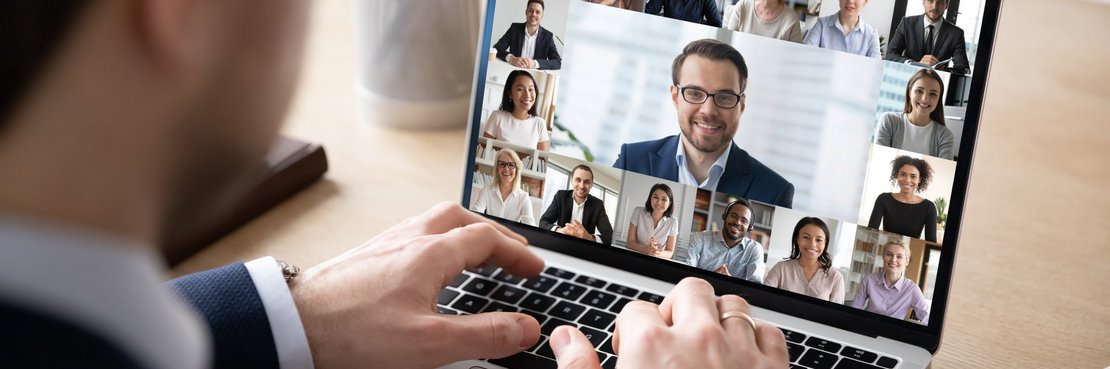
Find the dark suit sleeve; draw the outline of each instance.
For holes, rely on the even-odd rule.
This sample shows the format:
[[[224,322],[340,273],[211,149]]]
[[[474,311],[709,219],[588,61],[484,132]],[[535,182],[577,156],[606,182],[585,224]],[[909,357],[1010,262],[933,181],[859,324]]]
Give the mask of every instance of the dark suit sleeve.
[[[722,25],[721,12],[717,9],[716,1],[712,0],[705,0],[703,10],[706,23],[704,24],[715,27],[719,27]]]
[[[909,35],[908,30],[909,25],[908,18],[903,18],[896,29],[895,33],[888,44],[885,59],[891,61],[903,63],[911,59],[903,56],[906,46],[906,39]]]
[[[627,144],[622,144],[619,152],[618,157],[612,166],[616,169],[626,170],[626,166],[625,161]]]
[[[792,208],[792,202],[795,191],[794,185],[788,182],[787,181],[786,185],[780,193],[778,197],[776,198],[775,203],[780,206],[787,208]]]
[[[499,60],[506,61],[506,58],[509,54],[509,49],[511,46],[511,42],[513,30],[513,26],[510,26],[503,36],[495,43],[493,47],[496,51],[496,56]]]
[[[655,15],[661,15],[663,7],[663,0],[648,0],[644,11],[645,13]]]
[[[272,331],[260,297],[244,264],[240,262],[215,269],[188,275],[167,282],[181,297],[198,311],[209,325],[213,336],[214,350],[214,368],[278,368],[279,364]]]
[[[544,48],[544,55],[535,55],[535,59],[538,64],[540,70],[556,70],[561,69],[561,57],[556,46],[554,35],[551,31],[546,31],[548,37],[545,37]]]
[[[548,208],[542,215],[539,221],[539,227],[543,229],[550,230],[557,225],[558,219],[561,212],[561,206],[562,202],[560,194],[561,192],[557,192]]]
[[[607,246],[611,246],[612,244],[613,228],[608,217],[603,203],[599,203],[600,210],[598,216],[597,227],[598,233],[600,233],[602,239],[602,243]]]
[[[956,41],[954,46],[955,50],[953,52],[953,65],[952,72],[958,74],[968,74],[970,71],[970,65],[966,50],[966,45],[964,41],[964,35],[963,30],[956,27],[951,27],[957,29],[956,36]]]

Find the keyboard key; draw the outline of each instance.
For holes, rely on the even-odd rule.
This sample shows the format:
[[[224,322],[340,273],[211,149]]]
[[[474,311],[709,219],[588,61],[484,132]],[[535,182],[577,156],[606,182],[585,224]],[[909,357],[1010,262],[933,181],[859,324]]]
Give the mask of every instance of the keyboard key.
[[[493,311],[502,312],[516,312],[520,310],[514,306],[495,301],[493,301],[481,311],[483,312],[495,312]]]
[[[455,277],[449,285],[449,286],[454,287],[458,287],[469,278],[469,276],[465,274],[459,274],[459,275]]]
[[[535,344],[530,347],[530,348],[525,351],[529,352],[533,352],[533,353],[545,344],[548,338],[547,336],[541,335]]]
[[[486,279],[480,278],[474,278],[464,286],[463,290],[477,295],[484,296],[488,295],[494,288],[498,286],[498,283]]]
[[[879,366],[885,368],[893,368],[898,362],[896,359],[885,356],[881,358],[875,363]]]
[[[454,299],[460,295],[460,293],[456,291],[449,289],[444,288],[439,294],[437,300],[437,304],[446,306],[450,304]]]
[[[663,301],[664,297],[659,295],[647,292],[641,292],[637,299],[657,304],[659,304]]]
[[[838,359],[837,355],[818,350],[809,349],[798,361],[798,364],[814,369],[831,369]]]
[[[569,280],[575,277],[575,273],[560,269],[552,267],[547,267],[543,273],[554,276],[558,278],[565,279]]]
[[[492,275],[498,268],[495,266],[487,264],[484,264],[476,268],[469,269],[469,271],[488,277]]]
[[[437,313],[441,314],[450,315],[456,315],[460,314],[458,312],[444,307],[438,306],[437,307]]]
[[[498,359],[489,359],[488,362],[509,368],[523,368],[546,369],[557,369],[557,363],[552,359],[544,358],[544,357],[529,353],[521,353],[504,358]]]
[[[791,362],[796,362],[799,357],[804,353],[805,347],[801,345],[795,344],[791,342],[787,342],[789,357]]]
[[[477,314],[489,301],[483,298],[471,295],[462,295],[455,303],[451,305],[452,308],[472,314]]]
[[[614,354],[614,349],[612,346],[612,339],[611,336],[608,340],[607,338],[604,343],[598,347],[599,350],[610,354]]]
[[[538,276],[538,277],[525,280],[522,286],[529,289],[544,293],[548,292],[558,281],[556,279],[542,275]]]
[[[525,290],[507,285],[501,285],[490,297],[496,300],[511,304],[515,304],[521,300],[528,293]]]
[[[590,309],[587,313],[582,316],[578,321],[580,323],[595,328],[604,330],[608,328],[616,318],[616,316],[612,314],[594,309]]]
[[[585,293],[586,288],[578,285],[567,282],[563,282],[551,292],[552,295],[572,301],[577,300],[581,295]]]
[[[555,356],[550,346],[550,340],[547,342],[541,345],[535,350],[535,354],[536,354],[549,359],[555,359]]]
[[[630,297],[635,297],[639,292],[639,291],[630,287],[625,286],[613,283],[606,288],[607,292],[608,291],[616,293],[622,295]]]
[[[606,309],[617,297],[614,295],[597,290],[589,290],[580,301],[582,303],[600,309]]]
[[[547,322],[541,326],[541,334],[550,336],[550,335],[556,327],[563,325],[569,325],[575,327],[577,326],[574,323],[560,319],[556,318],[550,318]]]
[[[877,354],[864,350],[855,348],[853,347],[847,346],[839,353],[843,356],[857,360],[867,363],[871,363],[875,361],[877,357]]]
[[[789,368],[792,369],[810,369],[799,365],[794,364],[790,364]]]
[[[512,275],[506,271],[502,270],[495,275],[494,279],[500,281],[505,282],[511,284],[518,284],[525,279],[518,277]]]
[[[804,334],[785,329],[780,328],[784,335],[787,341],[802,344],[807,336]]]
[[[605,353],[595,351],[599,359],[599,363],[603,363],[608,359],[609,355]]]
[[[579,329],[587,338],[591,342],[595,348],[600,346],[610,337],[609,333],[587,327],[579,327]]]
[[[611,356],[602,364],[602,368],[607,369],[616,369],[617,361],[617,357],[615,356]]]
[[[842,345],[816,337],[810,337],[805,343],[806,346],[812,347],[826,351],[831,353],[835,353],[840,351]]]
[[[619,313],[627,303],[631,302],[631,300],[626,298],[620,298],[614,305],[609,308],[609,311],[620,314]]]
[[[575,282],[583,284],[592,287],[596,288],[600,288],[604,287],[607,283],[605,281],[591,277],[583,275],[576,277]]]
[[[539,312],[545,312],[555,303],[555,298],[535,293],[530,293],[520,304],[521,307]]]
[[[543,324],[548,317],[544,314],[535,312],[530,310],[523,309],[519,312],[532,316],[541,326]]]
[[[835,367],[835,369],[882,369],[882,368],[869,364],[847,358],[840,360]]]
[[[551,316],[572,321],[576,320],[586,309],[584,306],[573,303],[562,301],[555,305],[548,313]]]

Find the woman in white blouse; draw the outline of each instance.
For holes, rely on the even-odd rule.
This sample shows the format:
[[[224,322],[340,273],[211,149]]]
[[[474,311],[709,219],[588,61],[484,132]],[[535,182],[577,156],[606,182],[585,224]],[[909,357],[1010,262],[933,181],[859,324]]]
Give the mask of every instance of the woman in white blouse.
[[[484,187],[472,197],[470,209],[475,211],[534,226],[537,224],[533,211],[531,198],[528,193],[521,189],[520,171],[522,167],[522,163],[517,153],[513,150],[507,148],[499,150],[496,156],[494,182]]]
[[[836,269],[831,267],[832,263],[826,246],[830,236],[829,228],[820,218],[807,217],[800,220],[795,227],[792,240],[793,248],[789,259],[775,264],[768,272],[763,284],[774,287],[837,303],[843,304],[845,296],[843,275]]]
[[[673,212],[673,192],[667,184],[658,183],[651,187],[648,198],[643,207],[636,207],[632,212],[628,231],[627,248],[664,259],[671,259],[674,251],[678,232],[678,220],[672,216]]]
[[[492,112],[484,125],[483,137],[505,141],[515,145],[532,148],[542,151],[547,151],[550,143],[550,135],[548,131],[546,122],[538,115],[536,107],[537,85],[534,78],[529,72],[522,70],[515,70],[509,74],[503,93],[502,100],[498,110]]]

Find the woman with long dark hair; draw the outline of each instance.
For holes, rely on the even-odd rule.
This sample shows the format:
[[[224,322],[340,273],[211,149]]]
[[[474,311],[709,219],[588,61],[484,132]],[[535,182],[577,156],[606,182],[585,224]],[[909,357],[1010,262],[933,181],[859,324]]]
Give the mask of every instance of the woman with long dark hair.
[[[874,143],[885,146],[937,157],[953,161],[956,154],[955,137],[945,124],[943,105],[944,82],[939,75],[933,70],[921,69],[910,78],[906,88],[904,109],[902,113],[888,112],[880,116],[877,133],[874,138]]]
[[[636,207],[632,212],[628,233],[627,247],[636,251],[665,259],[669,259],[673,256],[678,232],[678,220],[672,216],[674,208],[672,191],[668,185],[661,183],[657,183],[650,189],[648,198],[643,207]]]
[[[776,264],[769,270],[765,280],[766,285],[841,304],[844,302],[844,279],[841,273],[832,267],[832,261],[827,248],[830,237],[829,227],[821,219],[813,217],[805,217],[797,223],[792,236],[792,251],[789,258]]]
[[[503,91],[502,100],[498,110],[492,112],[488,118],[484,126],[483,136],[507,142],[516,145],[544,151],[549,150],[550,136],[546,122],[537,113],[536,103],[537,93],[537,84],[531,73],[523,70],[517,70],[510,73]]]

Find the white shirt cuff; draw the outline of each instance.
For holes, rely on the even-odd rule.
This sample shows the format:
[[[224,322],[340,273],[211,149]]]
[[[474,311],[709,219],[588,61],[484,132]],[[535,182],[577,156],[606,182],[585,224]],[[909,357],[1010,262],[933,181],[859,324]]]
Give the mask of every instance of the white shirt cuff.
[[[262,301],[273,335],[279,363],[281,369],[314,369],[313,362],[303,325],[289,289],[279,266],[273,257],[264,257],[245,263],[247,269]]]

